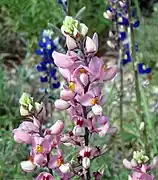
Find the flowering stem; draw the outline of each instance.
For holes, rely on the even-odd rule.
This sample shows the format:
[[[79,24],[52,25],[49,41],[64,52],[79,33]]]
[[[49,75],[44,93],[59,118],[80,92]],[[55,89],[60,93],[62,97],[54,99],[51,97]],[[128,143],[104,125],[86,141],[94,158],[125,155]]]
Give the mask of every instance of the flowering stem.
[[[89,132],[88,127],[85,127],[85,133],[84,138],[85,142],[85,146],[88,146],[89,144]],[[87,108],[83,106],[82,105],[83,110],[83,114],[85,119],[87,119]],[[86,174],[86,176],[87,180],[90,180],[91,179],[90,174],[90,170],[88,167]],[[84,89],[85,93],[88,91],[89,84],[85,87],[85,91]]]

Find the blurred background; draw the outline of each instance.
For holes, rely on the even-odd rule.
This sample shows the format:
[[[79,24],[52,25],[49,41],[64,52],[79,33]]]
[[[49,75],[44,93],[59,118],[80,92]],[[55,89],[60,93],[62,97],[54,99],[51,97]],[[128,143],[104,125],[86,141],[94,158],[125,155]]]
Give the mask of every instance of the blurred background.
[[[102,57],[107,62],[114,64],[116,63],[117,50],[111,49],[107,46],[108,33],[112,23],[103,17],[103,12],[106,11],[108,2],[104,0],[69,0],[69,8],[68,13],[64,11],[66,5],[66,1],[62,1],[48,0],[43,1],[39,0],[0,0],[0,148],[0,180],[12,179],[13,180],[32,179],[34,175],[25,173],[21,171],[19,163],[27,157],[28,153],[26,146],[22,146],[15,143],[12,134],[12,130],[17,127],[22,120],[19,111],[19,99],[23,92],[29,92],[38,101],[42,100],[47,104],[48,114],[48,118],[51,123],[55,122],[59,117],[64,119],[69,126],[68,118],[64,112],[60,113],[56,113],[53,109],[53,102],[59,95],[59,89],[52,90],[50,93],[45,91],[47,84],[41,83],[39,79],[40,75],[35,66],[41,62],[41,57],[34,52],[38,47],[38,43],[41,39],[41,35],[44,29],[51,29],[53,32],[53,39],[59,51],[64,52],[66,47],[63,36],[61,35],[60,28],[66,14],[75,17],[89,27],[89,37],[96,31],[99,36],[99,49],[98,56]],[[133,4],[141,23],[140,27],[136,33],[136,37],[142,57],[142,61],[153,69],[151,77],[145,76],[141,77],[142,81],[142,91],[147,114],[149,119],[153,122],[154,126],[156,147],[158,143],[157,137],[158,133],[158,3],[153,0],[133,0]],[[113,148],[113,152],[98,161],[94,162],[94,167],[99,166],[104,162],[105,170],[105,175],[103,179],[115,180],[120,179],[122,180],[127,179],[127,171],[123,170],[121,159],[122,156],[127,157],[131,155],[134,148],[143,146],[140,140],[141,135],[139,128],[140,121],[137,115],[137,111],[135,108],[135,99],[130,92],[132,85],[132,75],[128,67],[125,67],[125,81],[126,81],[124,106],[125,116],[124,128],[127,130],[123,134],[119,134]],[[119,120],[119,114],[117,90],[119,87],[119,79],[116,79],[114,88],[108,85],[109,97],[105,110],[110,117],[112,123],[118,126]],[[125,148],[122,152],[120,141],[125,141]],[[150,156],[158,154],[155,150]],[[149,130],[149,142],[152,137]],[[104,139],[100,139],[101,143],[104,142]],[[129,109],[130,105],[131,111]]]

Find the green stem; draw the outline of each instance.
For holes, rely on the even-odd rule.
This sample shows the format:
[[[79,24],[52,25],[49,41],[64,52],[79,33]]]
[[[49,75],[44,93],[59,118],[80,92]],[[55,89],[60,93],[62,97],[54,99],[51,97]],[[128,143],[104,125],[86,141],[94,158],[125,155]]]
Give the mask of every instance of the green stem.
[[[67,15],[70,16],[71,16],[70,5],[71,7],[71,0],[68,0],[68,4]]]
[[[127,0],[128,6],[128,12],[130,27],[130,33],[131,45],[131,49],[132,63],[134,72],[135,84],[135,88],[136,98],[138,106],[138,112],[141,119],[141,122],[145,122],[144,117],[144,115],[141,103],[142,103],[141,100],[141,95],[139,85],[139,78],[137,70],[135,66],[136,60],[135,42],[135,37],[133,25],[132,20],[131,2],[131,0]],[[149,150],[148,152],[148,142],[147,133],[147,129],[146,126],[143,132],[145,148],[146,153],[148,154]]]

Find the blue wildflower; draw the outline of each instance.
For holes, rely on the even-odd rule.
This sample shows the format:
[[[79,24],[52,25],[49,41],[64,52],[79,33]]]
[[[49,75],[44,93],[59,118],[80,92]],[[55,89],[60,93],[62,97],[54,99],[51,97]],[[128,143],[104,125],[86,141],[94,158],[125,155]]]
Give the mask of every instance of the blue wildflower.
[[[134,28],[138,28],[140,24],[140,21],[138,20],[136,20],[133,25]]]
[[[123,41],[126,39],[126,32],[120,32],[120,40]]]
[[[146,68],[144,63],[139,63],[137,67],[138,69],[138,73],[141,74],[150,74],[152,71],[153,70],[149,67]]]
[[[51,83],[50,86],[52,89],[57,88],[59,88],[60,84],[60,83],[57,79],[56,72],[57,74],[57,67],[54,62],[54,59],[52,58],[52,54],[55,49],[56,48],[54,43],[51,37],[52,32],[48,30],[44,30],[42,36],[42,37],[38,44],[40,48],[35,51],[37,55],[41,56],[42,57],[42,61],[36,66],[37,71],[41,72],[43,74],[40,78],[40,81],[43,83]]]
[[[122,65],[126,65],[126,64],[131,62],[132,60],[132,58],[130,52],[130,47],[128,43],[126,44],[125,45],[125,57],[126,58],[122,59]]]
[[[130,53],[130,51],[126,51],[126,53],[125,57],[122,61],[122,64],[125,65],[128,63],[130,63],[132,59]]]

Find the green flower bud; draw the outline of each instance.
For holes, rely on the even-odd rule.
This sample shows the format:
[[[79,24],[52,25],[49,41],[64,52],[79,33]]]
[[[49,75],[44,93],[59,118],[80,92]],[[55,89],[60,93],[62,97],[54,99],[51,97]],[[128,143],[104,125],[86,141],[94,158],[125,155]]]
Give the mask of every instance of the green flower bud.
[[[138,164],[145,163],[149,160],[148,156],[146,156],[144,151],[142,150],[140,151],[134,151],[133,154],[133,159],[135,159]]]
[[[75,37],[75,38],[79,36],[83,36],[83,37],[87,34],[88,30],[88,28],[85,24],[81,23],[70,16],[66,16],[64,21],[63,22],[63,26],[62,24],[61,30],[64,35],[67,34],[69,34],[71,36]]]

